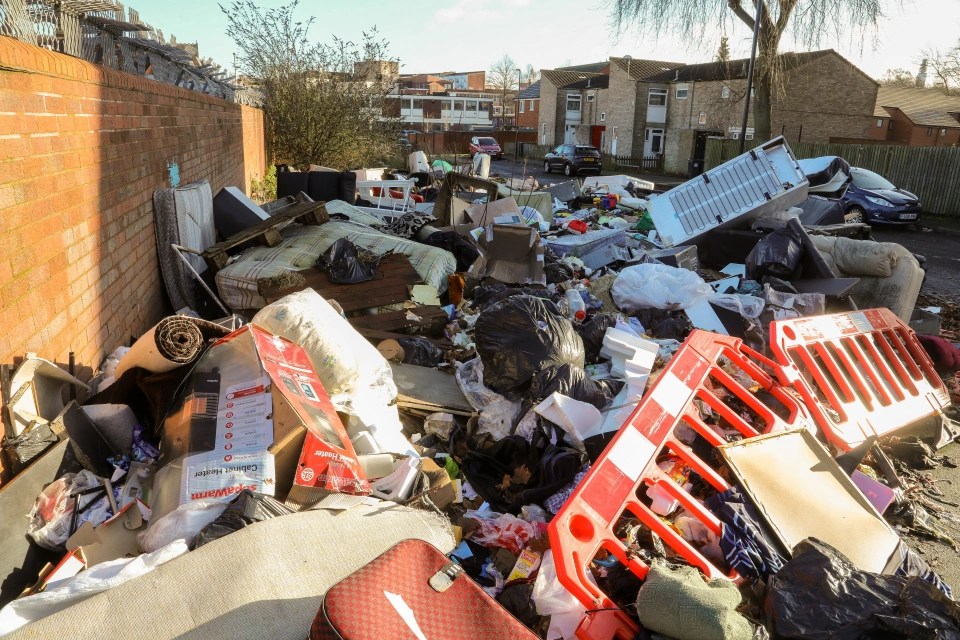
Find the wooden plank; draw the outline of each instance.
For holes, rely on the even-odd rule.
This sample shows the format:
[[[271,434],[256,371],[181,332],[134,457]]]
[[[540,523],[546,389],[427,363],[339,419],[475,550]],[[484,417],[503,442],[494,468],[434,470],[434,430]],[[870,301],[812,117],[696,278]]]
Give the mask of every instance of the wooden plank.
[[[418,406],[426,406],[448,407],[455,410],[473,413],[473,409],[460,389],[454,374],[436,369],[400,363],[391,363],[394,381],[398,389],[398,404],[404,400],[409,400],[411,404]]]
[[[360,315],[348,318],[348,322],[355,328],[364,328],[379,329],[387,331],[398,331],[411,328],[422,328],[427,329],[429,333],[439,332],[449,321],[447,314],[442,308],[435,306],[422,306],[411,309],[370,315]],[[410,312],[418,316],[420,320],[407,318]]]
[[[415,337],[421,338],[442,349],[447,350],[451,350],[456,347],[448,340],[444,338],[431,338],[419,335],[400,333],[360,327],[356,328],[357,332],[369,340],[375,343],[384,340],[391,339],[398,340],[396,339]]]
[[[338,284],[330,282],[329,276],[318,268],[312,268],[299,272],[305,277],[305,284],[301,286],[284,287],[266,286],[260,288],[260,293],[269,304],[289,294],[308,288],[312,288],[325,298],[336,300],[343,310],[347,312],[399,303],[409,300],[409,286],[420,283],[421,279],[405,254],[391,254],[381,260],[374,279],[366,282],[353,284]]]
[[[291,222],[299,222],[305,224],[319,225],[329,221],[324,202],[305,202],[292,205],[280,213],[243,230],[223,241],[210,246],[203,254],[205,260],[214,273],[226,266],[230,251],[252,242],[257,242],[266,246],[275,246],[281,242],[282,238],[279,232],[279,226]]]

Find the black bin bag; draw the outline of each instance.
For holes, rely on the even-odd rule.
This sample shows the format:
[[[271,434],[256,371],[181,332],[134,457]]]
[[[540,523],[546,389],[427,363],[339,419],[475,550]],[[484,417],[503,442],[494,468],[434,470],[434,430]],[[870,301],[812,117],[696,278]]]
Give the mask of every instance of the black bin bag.
[[[545,368],[567,364],[583,369],[584,363],[584,345],[569,319],[560,314],[555,304],[548,300],[525,295],[510,297],[483,310],[475,326],[475,343],[484,368],[484,385],[500,393],[506,393],[527,387],[535,373]]]

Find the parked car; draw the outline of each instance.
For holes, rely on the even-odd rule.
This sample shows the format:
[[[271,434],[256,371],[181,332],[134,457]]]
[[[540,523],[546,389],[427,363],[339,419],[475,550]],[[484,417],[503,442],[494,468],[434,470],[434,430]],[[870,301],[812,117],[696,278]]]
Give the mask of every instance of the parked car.
[[[491,137],[473,137],[470,142],[469,147],[469,153],[472,156],[478,153],[484,153],[489,155],[494,159],[502,159],[503,155],[501,147],[495,139]]]
[[[898,188],[892,183],[878,174],[868,170],[854,167],[851,171],[852,180],[843,197],[847,222],[883,223],[917,225],[923,208],[916,195]]]
[[[554,169],[562,170],[565,176],[573,176],[583,171],[595,171],[599,174],[602,170],[602,158],[599,150],[593,146],[565,144],[558,147],[552,152],[546,154],[544,161],[544,172],[549,173]]]

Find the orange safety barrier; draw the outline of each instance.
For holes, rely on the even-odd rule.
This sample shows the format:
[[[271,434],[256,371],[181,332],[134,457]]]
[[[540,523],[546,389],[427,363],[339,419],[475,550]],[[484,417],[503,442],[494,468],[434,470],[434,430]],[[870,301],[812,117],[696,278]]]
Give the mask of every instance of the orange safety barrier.
[[[913,331],[887,308],[772,322],[770,330],[772,352],[780,364],[778,376],[783,384],[792,386],[803,398],[828,442],[840,451],[848,451],[872,435],[882,436],[925,417],[939,413],[949,404],[949,395],[932,362]]]
[[[589,565],[600,552],[607,551],[642,579],[649,567],[628,549],[615,530],[622,516],[635,518],[662,538],[663,542],[711,578],[725,575],[647,506],[646,488],[657,485],[719,536],[722,524],[693,497],[657,466],[657,459],[668,452],[674,454],[719,492],[729,488],[729,484],[678,437],[677,428],[684,424],[716,447],[727,440],[702,419],[697,399],[745,438],[777,430],[812,424],[804,407],[774,377],[777,364],[745,346],[741,340],[702,331],[693,331],[575,491],[548,527],[559,580],[589,611],[601,610],[589,616],[578,630],[578,638],[600,640],[618,639],[631,640],[637,632],[636,624],[591,580]],[[722,365],[740,370],[729,373]],[[763,400],[750,390],[763,392]],[[750,423],[742,416],[750,413]]]

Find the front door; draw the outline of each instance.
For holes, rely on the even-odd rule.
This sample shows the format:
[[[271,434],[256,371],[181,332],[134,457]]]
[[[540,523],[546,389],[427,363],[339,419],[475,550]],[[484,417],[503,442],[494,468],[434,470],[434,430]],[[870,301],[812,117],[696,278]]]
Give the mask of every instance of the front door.
[[[576,129],[575,125],[565,125],[565,131],[564,144],[571,144],[575,143],[575,137]]]
[[[646,128],[645,132],[644,149],[644,157],[649,157],[663,154],[664,129],[658,129]]]

